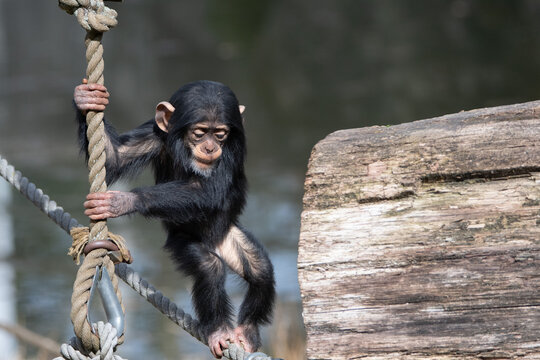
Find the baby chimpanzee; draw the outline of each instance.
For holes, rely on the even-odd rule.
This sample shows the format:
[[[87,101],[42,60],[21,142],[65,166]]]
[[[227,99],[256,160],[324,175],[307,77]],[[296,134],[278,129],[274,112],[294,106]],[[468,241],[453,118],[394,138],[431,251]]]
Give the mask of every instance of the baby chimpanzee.
[[[243,106],[239,105],[234,93],[225,85],[209,81],[197,81],[183,86],[167,101],[160,102],[156,107],[155,118],[120,136],[109,123],[105,122],[106,136],[107,180],[109,184],[123,177],[133,177],[149,164],[153,166],[156,185],[136,188],[128,192],[114,191],[88,194],[84,213],[93,220],[112,218],[135,212],[162,220],[168,233],[165,245],[180,270],[194,279],[192,292],[194,307],[205,332],[211,352],[219,358],[228,341],[241,343],[248,352],[253,352],[260,346],[259,325],[270,322],[275,295],[273,268],[263,247],[252,235],[241,227],[238,219],[245,204],[247,183],[244,172],[246,148],[242,116]],[[75,88],[74,99],[78,109],[79,135],[83,152],[87,149],[85,113],[89,111],[103,111],[108,103],[109,94],[104,86],[84,83]],[[227,266],[246,280],[248,289],[238,315],[238,324],[235,329],[232,320],[232,306],[224,288]]]

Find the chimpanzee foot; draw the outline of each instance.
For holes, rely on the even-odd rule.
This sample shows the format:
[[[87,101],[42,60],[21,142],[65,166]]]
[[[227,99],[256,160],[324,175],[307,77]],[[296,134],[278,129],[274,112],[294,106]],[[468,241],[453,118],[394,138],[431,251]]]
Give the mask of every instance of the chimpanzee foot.
[[[208,345],[213,356],[219,359],[223,356],[223,350],[228,348],[227,341],[233,343],[231,342],[236,342],[236,338],[234,332],[229,328],[220,328],[208,336]]]
[[[244,350],[251,353],[256,351],[261,346],[261,342],[258,327],[255,325],[243,324],[245,325],[240,325],[234,330],[234,334],[239,343],[243,346]]]

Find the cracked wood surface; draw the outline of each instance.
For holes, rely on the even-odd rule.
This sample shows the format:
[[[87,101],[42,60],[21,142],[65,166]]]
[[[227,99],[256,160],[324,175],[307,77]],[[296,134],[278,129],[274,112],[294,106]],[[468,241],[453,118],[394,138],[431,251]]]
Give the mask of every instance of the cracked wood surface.
[[[540,101],[530,103],[476,110],[389,127],[373,127],[340,131],[331,134],[314,147],[306,176],[298,264],[304,317],[308,338],[308,359],[429,359],[540,358]]]

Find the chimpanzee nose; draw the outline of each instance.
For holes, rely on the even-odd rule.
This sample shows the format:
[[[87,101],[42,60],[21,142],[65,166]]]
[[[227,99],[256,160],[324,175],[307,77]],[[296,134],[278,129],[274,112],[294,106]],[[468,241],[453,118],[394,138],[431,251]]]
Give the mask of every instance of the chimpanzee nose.
[[[216,149],[215,145],[213,144],[205,144],[204,146],[204,150],[205,150],[207,154],[212,154]]]

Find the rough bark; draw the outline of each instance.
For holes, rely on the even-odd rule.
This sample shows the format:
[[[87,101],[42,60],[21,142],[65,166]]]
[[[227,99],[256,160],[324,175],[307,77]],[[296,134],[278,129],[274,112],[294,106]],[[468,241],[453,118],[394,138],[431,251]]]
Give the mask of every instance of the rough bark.
[[[540,101],[530,103],[471,111],[389,127],[373,127],[335,132],[317,144],[312,153],[306,178],[298,263],[304,319],[308,337],[308,359],[473,359],[522,357],[540,359]]]

